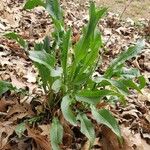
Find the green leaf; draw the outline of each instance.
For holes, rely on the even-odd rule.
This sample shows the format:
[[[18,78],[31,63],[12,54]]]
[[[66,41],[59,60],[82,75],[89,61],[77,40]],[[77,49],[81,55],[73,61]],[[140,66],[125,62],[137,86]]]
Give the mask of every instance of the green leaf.
[[[55,62],[55,58],[48,53],[47,53],[44,51],[30,51],[29,54],[29,58],[35,62],[36,62],[43,65],[49,69],[50,69],[51,71],[54,66]]]
[[[75,46],[74,50],[75,54],[75,58],[71,69],[71,76],[72,76],[71,80],[72,82],[77,75],[77,73],[76,75],[77,70],[81,64],[85,62],[81,62],[86,58],[86,65],[85,63],[84,67],[81,72],[80,75],[83,73],[84,68],[88,67],[87,66],[92,64],[92,61],[91,64],[90,63],[90,61],[88,61],[91,56],[93,62],[93,59],[95,62],[95,57],[98,49],[97,49],[100,44],[100,40],[97,33],[95,31],[96,26],[101,17],[105,14],[107,9],[106,8],[102,8],[96,9],[95,6],[94,2],[91,2],[90,6],[90,10],[89,13],[90,17],[89,22],[86,28],[84,28],[84,31],[82,36]],[[92,50],[94,51],[94,55],[92,55]],[[89,52],[89,51],[91,51],[90,55]]]
[[[24,9],[29,9],[29,10],[34,8],[38,6],[42,6],[45,7],[45,4],[43,0],[27,0],[27,1],[24,6]]]
[[[44,47],[43,43],[39,42],[41,43],[35,43],[34,48],[35,51],[41,51],[45,48]]]
[[[130,79],[120,79],[116,80],[112,79],[108,79],[103,77],[96,77],[92,80],[95,81],[97,84],[98,82],[98,87],[103,87],[104,85],[104,87],[109,85],[116,89],[121,93],[125,95],[129,94],[129,88],[134,89],[141,93],[141,90],[136,83],[135,83]]]
[[[63,128],[58,119],[56,118],[54,118],[52,122],[52,125],[50,131],[50,137],[52,148],[54,150],[60,150],[59,144],[60,145],[62,143],[63,133]]]
[[[53,19],[58,20],[63,20],[63,18],[62,11],[60,7],[60,3],[59,0],[46,0],[46,9],[49,13]]]
[[[135,83],[130,79],[123,79],[121,80],[120,80],[125,86],[129,88],[134,89],[141,93],[141,89],[135,84],[137,83]]]
[[[87,28],[86,28],[82,38],[81,39],[77,44],[75,48],[75,54],[77,61],[77,63],[86,56],[87,53],[91,43],[91,38],[93,38],[93,35],[95,31],[96,26],[98,22],[106,12],[107,9],[105,8],[96,9],[95,6],[94,2],[91,2],[90,5],[90,9],[89,13],[90,17],[89,22]]]
[[[104,78],[103,76],[101,77],[97,77],[93,78],[93,82],[94,81],[99,84],[98,85],[97,87],[105,87],[109,85],[111,88],[115,89],[115,91],[119,91],[120,93],[125,94],[123,95],[129,94],[129,90],[128,89],[120,80],[116,80]]]
[[[60,79],[57,79],[57,81],[56,79],[52,85],[52,89],[57,93],[58,93],[60,89],[62,84]]]
[[[81,66],[80,71],[77,75],[76,78],[80,78],[78,77],[82,78],[79,76],[83,76],[82,75],[85,71],[86,69],[86,74],[90,73],[89,74],[88,76],[91,75],[92,71],[93,73],[93,68],[95,68],[95,63],[97,62],[97,58],[99,54],[99,49],[102,44],[101,38],[101,34],[97,31],[95,31],[93,38],[91,40],[91,46],[90,44],[91,49],[89,50],[87,55],[86,56],[82,61],[82,68]]]
[[[123,69],[122,67],[122,72],[121,70],[120,75],[124,77],[124,78],[131,79],[139,76],[140,75],[140,71],[136,68],[130,68],[128,69],[124,67]]]
[[[18,124],[15,129],[15,131],[19,138],[21,138],[25,130],[26,130],[25,123],[24,122],[19,124]]]
[[[124,102],[125,101],[124,96],[116,92],[109,90],[92,90],[94,91],[88,90],[83,90],[79,92],[75,95],[76,100],[82,102],[84,102],[95,105],[101,101],[103,97],[110,95],[116,96],[120,98],[122,98],[120,99]]]
[[[51,84],[52,86],[52,81],[53,81],[51,76],[49,75],[51,74],[49,69],[43,65],[35,62],[34,64],[38,69],[38,71],[42,81],[42,85],[45,91],[46,91],[47,88],[45,87],[48,87],[50,89]]]
[[[86,136],[90,141],[92,144],[94,142],[96,135],[95,137],[95,133],[94,128],[92,123],[87,117],[85,114],[79,114],[77,117],[78,121],[79,119],[81,123],[81,131],[85,136],[86,134]]]
[[[111,129],[119,138],[120,139],[122,139],[121,132],[119,128],[119,126],[116,120],[108,110],[104,109],[98,110],[93,106],[91,104],[91,108],[92,114],[94,118],[97,122],[105,125]]]
[[[74,79],[72,83],[75,85],[81,85],[83,83],[87,82],[87,81],[89,78],[90,74],[88,73],[82,73],[84,74],[77,75],[75,79]]]
[[[67,63],[68,53],[70,42],[71,34],[71,30],[69,29],[64,36],[63,41],[63,43],[61,55],[61,60],[64,76],[64,81],[66,81],[67,73]]]
[[[27,42],[19,35],[13,32],[9,32],[9,33],[4,34],[4,36],[10,39],[14,40],[18,43],[24,48],[26,49],[27,47]]]
[[[60,77],[62,75],[63,71],[62,67],[56,67],[55,69],[51,69],[51,76],[54,77]]]
[[[0,96],[9,90],[13,90],[14,89],[11,83],[10,83],[6,81],[0,80]]]
[[[50,48],[50,38],[47,36],[46,36],[43,42],[43,48],[46,52],[50,54],[51,53]]]
[[[139,76],[138,79],[139,83],[139,87],[140,89],[144,88],[146,84],[146,80],[145,80],[144,76]]]
[[[77,124],[76,117],[72,110],[71,110],[70,106],[73,101],[67,94],[65,97],[63,97],[61,104],[61,110],[65,119],[73,125],[76,126]]]
[[[106,78],[110,78],[112,75],[114,71],[114,70],[118,69],[116,68],[125,62],[125,61],[131,59],[131,58],[136,56],[137,54],[141,52],[141,51],[144,47],[145,43],[144,40],[139,40],[141,41],[138,41],[136,45],[131,47],[126,51],[125,51],[118,56],[112,63],[108,68],[105,73],[104,75]]]

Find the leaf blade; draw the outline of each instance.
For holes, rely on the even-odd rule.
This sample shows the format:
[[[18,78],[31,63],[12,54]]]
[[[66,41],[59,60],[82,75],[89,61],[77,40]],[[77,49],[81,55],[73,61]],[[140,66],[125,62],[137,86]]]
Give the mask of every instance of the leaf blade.
[[[112,116],[108,110],[104,109],[98,110],[100,111],[96,110],[97,109],[93,106],[91,106],[91,108],[92,114],[95,119],[97,122],[105,125],[111,129],[119,138],[120,139],[122,139],[121,132],[119,128],[119,126],[117,122],[113,116]]]
[[[77,119],[80,120],[81,124],[81,131],[85,136],[86,134],[86,136],[90,141],[92,144],[94,142],[96,135],[95,137],[95,133],[94,128],[92,123],[87,117],[85,114],[78,114]]]
[[[135,56],[139,53],[140,53],[142,49],[143,49],[145,44],[144,40],[139,40],[136,45],[128,48],[129,49],[125,51],[118,56],[112,63],[108,68],[105,73],[104,75],[106,78],[110,78],[112,76],[113,72],[113,70],[114,70],[120,65],[124,63],[125,61],[130,59]]]
[[[14,32],[10,32],[5,34],[4,35],[4,36],[10,39],[14,40],[24,48],[26,49],[27,47],[27,43],[21,36]]]
[[[53,118],[52,123],[52,125],[50,131],[50,137],[52,148],[55,150],[60,150],[59,144],[60,145],[62,143],[63,133],[63,128],[58,119],[57,118]]]
[[[42,6],[45,7],[45,4],[43,0],[27,0],[27,1],[24,6],[23,8],[25,9],[29,9],[30,10],[38,6]]]
[[[76,126],[77,125],[76,122],[76,117],[72,110],[71,110],[70,106],[72,102],[72,98],[71,100],[70,97],[67,95],[63,97],[61,104],[61,110],[65,119],[73,125]]]

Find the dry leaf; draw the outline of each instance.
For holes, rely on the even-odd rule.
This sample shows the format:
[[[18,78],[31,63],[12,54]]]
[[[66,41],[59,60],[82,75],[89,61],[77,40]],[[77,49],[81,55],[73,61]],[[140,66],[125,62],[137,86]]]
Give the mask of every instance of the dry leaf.
[[[15,127],[12,123],[13,122],[7,121],[3,122],[4,123],[0,122],[0,150],[3,150],[5,146],[6,146],[9,141],[8,140],[9,137],[13,134]]]
[[[0,112],[6,112],[8,108],[8,106],[11,106],[15,104],[13,101],[8,101],[3,98],[0,100]]]
[[[37,146],[37,150],[51,150],[50,142],[48,138],[46,136],[42,135],[41,134],[39,131],[32,128],[27,127],[28,135],[30,137],[33,139],[34,139],[35,143],[36,141]]]

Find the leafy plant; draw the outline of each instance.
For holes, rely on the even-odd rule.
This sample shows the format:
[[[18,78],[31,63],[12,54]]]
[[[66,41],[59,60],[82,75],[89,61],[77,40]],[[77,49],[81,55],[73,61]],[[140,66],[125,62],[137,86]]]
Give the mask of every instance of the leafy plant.
[[[45,92],[48,96],[49,108],[52,109],[57,105],[61,110],[64,117],[68,122],[74,126],[79,125],[83,134],[93,143],[95,138],[95,133],[91,118],[86,115],[86,110],[90,110],[93,117],[98,123],[103,124],[110,128],[117,136],[121,141],[122,138],[120,130],[116,120],[109,111],[103,108],[101,109],[97,109],[97,105],[103,101],[114,101],[118,100],[125,105],[127,95],[130,94],[130,89],[134,89],[140,92],[145,85],[145,80],[143,76],[141,76],[137,70],[132,68],[128,69],[124,68],[125,61],[134,57],[139,53],[144,46],[144,41],[138,41],[136,45],[132,46],[127,50],[120,54],[110,65],[104,74],[98,77],[92,76],[97,68],[97,63],[100,49],[103,45],[101,34],[96,28],[99,21],[105,14],[107,10],[106,8],[96,8],[93,2],[90,3],[89,16],[89,22],[83,29],[82,35],[78,42],[73,46],[71,39],[72,35],[71,29],[64,25],[63,14],[58,0],[46,0],[46,2],[41,0],[36,0],[36,3],[33,3],[33,0],[28,0],[23,8],[27,9],[31,9],[38,5],[44,6],[49,13],[54,25],[54,31],[51,37],[52,38],[46,37],[42,43],[35,43],[34,50],[29,52],[29,57],[38,69],[43,85]],[[58,119],[54,117],[52,122],[51,133],[51,143],[54,150],[58,150],[62,140],[63,128]],[[17,40],[23,47],[25,42]],[[10,33],[6,35],[16,40],[16,36],[15,39]],[[137,84],[134,79],[138,80]],[[83,106],[76,105],[77,103]]]
[[[0,96],[2,96],[2,94],[3,94],[9,90],[15,90],[15,89],[12,85],[11,83],[1,80],[0,81]]]

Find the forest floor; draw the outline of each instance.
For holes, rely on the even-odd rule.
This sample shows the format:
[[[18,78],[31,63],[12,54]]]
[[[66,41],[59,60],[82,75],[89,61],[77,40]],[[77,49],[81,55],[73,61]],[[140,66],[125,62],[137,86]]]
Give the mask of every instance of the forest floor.
[[[23,10],[23,0],[1,0],[0,5],[0,80],[10,81],[15,87],[24,89],[29,92],[18,94],[7,92],[0,99],[0,150],[47,150],[51,150],[49,138],[50,123],[46,117],[41,121],[40,117],[44,110],[43,103],[45,103],[46,99],[42,89],[38,84],[38,76],[37,71],[23,49],[15,42],[7,39],[2,36],[5,32],[15,31],[30,43],[30,48],[32,48],[35,41],[37,42],[42,40],[52,29],[51,21],[43,8],[39,7],[31,11]],[[119,53],[130,45],[135,43],[140,38],[144,38],[146,44],[140,55],[130,61],[127,62],[128,65],[138,68],[145,77],[147,83],[141,94],[134,92],[127,98],[128,104],[124,107],[120,105],[110,107],[112,112],[119,122],[123,137],[125,142],[122,148],[119,145],[116,138],[112,132],[107,129],[102,131],[101,126],[96,126],[96,139],[93,149],[102,150],[150,150],[150,17],[150,0],[134,0],[127,9],[121,18],[116,14],[121,14],[125,6],[125,1],[121,0],[110,1],[108,0],[96,0],[97,5],[102,5],[109,6],[110,11],[105,18],[100,21],[99,28],[102,32],[104,44],[106,43],[106,51],[103,55],[103,61],[100,67],[103,72],[114,57],[115,58]],[[62,6],[65,10],[65,23],[73,28],[75,35],[78,35],[82,26],[88,21],[88,14],[87,10],[88,6],[88,1],[82,0],[62,0]],[[69,130],[73,128],[63,121],[66,129],[67,128],[61,149],[86,150],[88,149],[89,143],[85,137],[80,132],[78,128],[73,130]],[[20,131],[22,128],[21,123],[31,117],[35,117],[35,126],[31,127],[27,125],[25,131]]]

